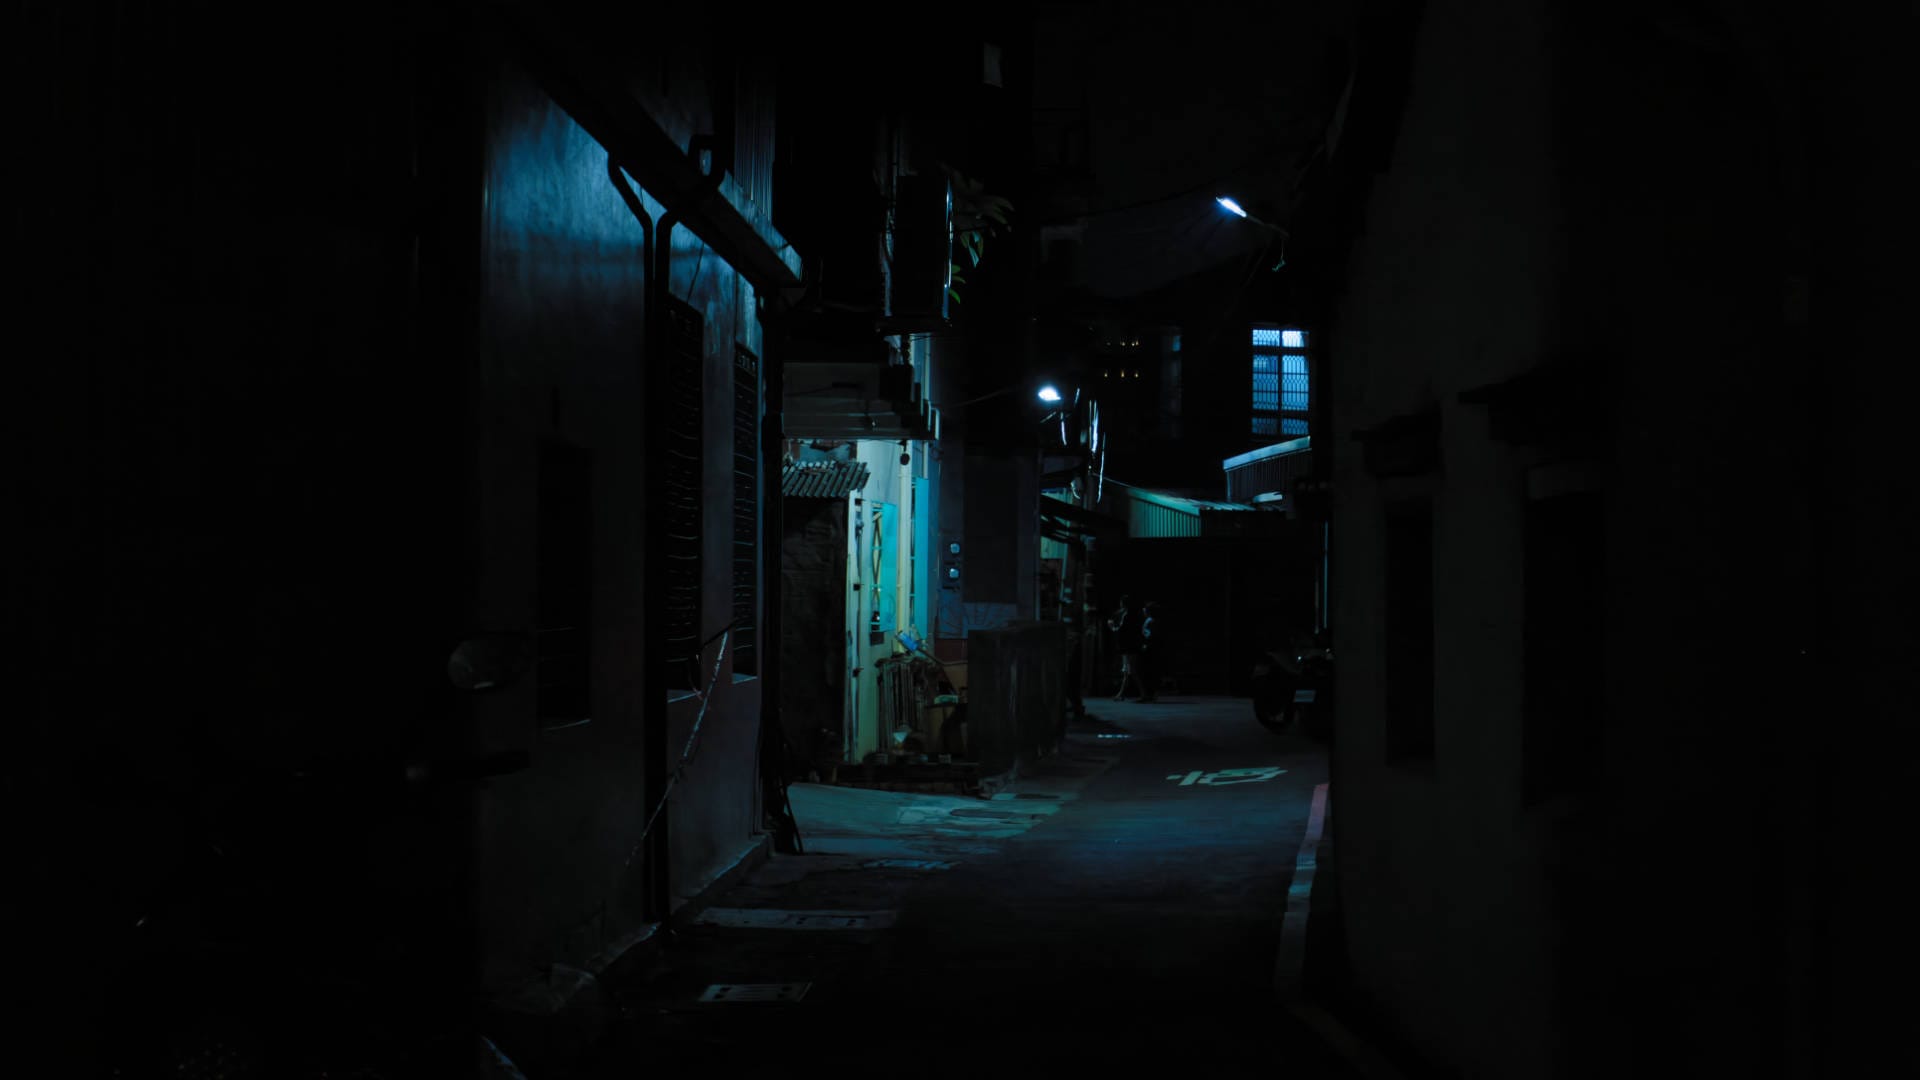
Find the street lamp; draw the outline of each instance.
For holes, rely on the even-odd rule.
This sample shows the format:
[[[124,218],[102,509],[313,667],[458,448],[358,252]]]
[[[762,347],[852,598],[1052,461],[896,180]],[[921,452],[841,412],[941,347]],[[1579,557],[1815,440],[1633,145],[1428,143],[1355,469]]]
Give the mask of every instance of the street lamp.
[[[1215,196],[1217,204],[1230,213],[1238,217],[1276,233],[1282,237],[1288,236],[1288,231],[1284,228],[1262,219],[1249,213],[1236,199],[1226,195]]]
[[[1276,272],[1285,266],[1285,242],[1289,237],[1288,231],[1284,228],[1252,215],[1242,207],[1238,201],[1227,195],[1218,195],[1215,200],[1222,208],[1240,218],[1269,231],[1277,236],[1281,244],[1281,252],[1279,260],[1272,269]]]
[[[952,408],[962,408],[1004,396],[1031,385],[1027,383],[1016,382],[1001,387],[988,393],[958,403]],[[1037,390],[1037,400],[1044,404],[1053,405],[1063,401],[1062,394],[1053,383],[1044,383]]]

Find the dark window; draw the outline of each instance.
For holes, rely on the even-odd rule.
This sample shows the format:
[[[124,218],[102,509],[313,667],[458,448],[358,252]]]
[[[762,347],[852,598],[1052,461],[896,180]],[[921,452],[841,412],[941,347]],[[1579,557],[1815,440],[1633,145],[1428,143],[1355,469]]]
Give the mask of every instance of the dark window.
[[[542,440],[538,453],[537,557],[538,561],[537,601],[539,621],[537,679],[538,716],[543,724],[573,723],[589,718],[591,705],[592,597],[593,592],[591,462],[589,451],[552,440]]]
[[[1529,805],[1581,787],[1598,763],[1603,716],[1602,687],[1605,602],[1603,505],[1597,492],[1580,492],[1529,501],[1525,516],[1523,797]]]
[[[758,674],[755,643],[759,560],[758,555],[759,501],[760,371],[757,356],[743,348],[737,348],[734,363],[733,462],[732,648],[735,674]]]
[[[1433,515],[1430,501],[1421,500],[1389,506],[1385,519],[1385,642],[1386,754],[1390,761],[1431,761],[1435,750],[1433,594]]]
[[[694,307],[673,299],[668,309],[669,327],[665,408],[656,414],[663,427],[663,532],[656,538],[664,552],[665,627],[668,687],[692,690],[704,682],[697,673],[701,631],[703,514],[703,411],[704,319]]]

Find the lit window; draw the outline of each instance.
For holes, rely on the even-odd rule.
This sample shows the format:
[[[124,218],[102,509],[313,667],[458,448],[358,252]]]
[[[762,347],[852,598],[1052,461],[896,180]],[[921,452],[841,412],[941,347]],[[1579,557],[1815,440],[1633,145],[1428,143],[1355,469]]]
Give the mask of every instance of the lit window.
[[[1284,435],[1295,436],[1308,434],[1310,381],[1305,331],[1272,327],[1253,327],[1251,334],[1251,433],[1258,436]]]

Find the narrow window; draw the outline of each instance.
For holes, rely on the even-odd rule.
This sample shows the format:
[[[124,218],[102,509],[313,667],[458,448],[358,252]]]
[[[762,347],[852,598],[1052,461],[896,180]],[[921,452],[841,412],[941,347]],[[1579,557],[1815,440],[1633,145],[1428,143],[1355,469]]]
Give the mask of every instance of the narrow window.
[[[1435,752],[1433,592],[1433,518],[1431,502],[1424,499],[1389,506],[1385,523],[1385,645],[1386,754],[1389,761],[1431,761]]]
[[[705,685],[698,672],[701,638],[704,446],[703,373],[705,352],[703,316],[690,305],[673,299],[668,307],[669,333],[665,403],[655,416],[664,427],[662,534],[655,538],[664,552],[665,648],[668,688],[691,690]]]

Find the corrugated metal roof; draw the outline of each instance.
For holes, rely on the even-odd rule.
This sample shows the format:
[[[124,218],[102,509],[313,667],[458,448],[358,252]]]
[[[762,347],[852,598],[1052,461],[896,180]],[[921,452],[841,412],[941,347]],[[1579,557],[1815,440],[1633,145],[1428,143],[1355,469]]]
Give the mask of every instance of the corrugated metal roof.
[[[1117,488],[1122,496],[1139,503],[1151,504],[1180,513],[1197,516],[1202,510],[1239,511],[1252,509],[1248,504],[1199,498],[1141,488],[1109,478],[1106,482]]]
[[[1310,435],[1273,444],[1223,460],[1222,465],[1224,470],[1230,471],[1268,460],[1310,450],[1312,441]]]
[[[782,495],[789,497],[814,498],[844,498],[865,486],[869,475],[868,465],[861,462],[830,461],[826,462],[793,462],[784,466],[782,478]]]

